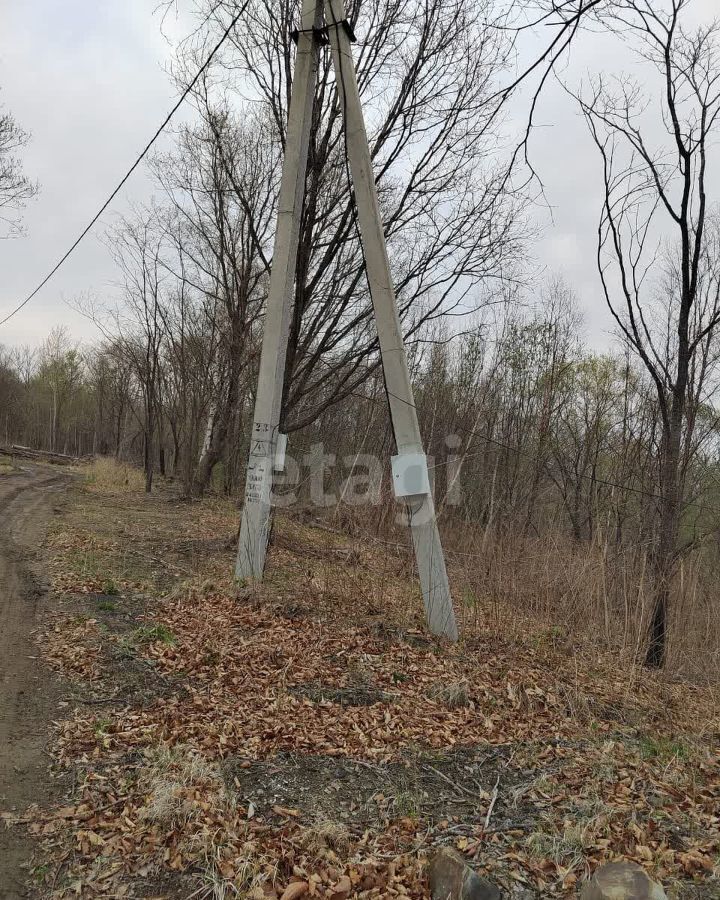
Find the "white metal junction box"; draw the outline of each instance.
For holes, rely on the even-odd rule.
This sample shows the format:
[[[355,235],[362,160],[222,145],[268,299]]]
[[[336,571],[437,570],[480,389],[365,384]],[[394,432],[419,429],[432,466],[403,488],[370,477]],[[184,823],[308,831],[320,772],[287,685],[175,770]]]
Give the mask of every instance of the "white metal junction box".
[[[392,474],[395,497],[399,499],[408,497],[429,495],[431,491],[426,455],[420,453],[405,453],[391,457]]]
[[[288,438],[286,434],[278,432],[275,447],[275,451],[273,465],[273,470],[276,472],[285,472],[285,462]]]

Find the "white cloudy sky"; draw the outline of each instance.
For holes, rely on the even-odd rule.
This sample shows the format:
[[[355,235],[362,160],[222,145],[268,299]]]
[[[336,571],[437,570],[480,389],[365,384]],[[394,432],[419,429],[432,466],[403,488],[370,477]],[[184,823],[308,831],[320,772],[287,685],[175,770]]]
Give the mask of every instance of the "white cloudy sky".
[[[92,217],[177,99],[174,87],[165,70],[172,49],[160,31],[156,0],[63,0],[32,0],[28,3],[0,0],[0,101],[33,136],[23,155],[27,175],[40,181],[41,191],[25,214],[26,237],[0,243],[0,313],[5,313],[35,286]],[[91,289],[98,294],[113,290],[114,269],[100,240],[104,230],[100,222],[39,296],[0,331],[1,344],[37,343],[54,324],[66,323],[78,337],[92,338],[93,326],[70,309],[65,301]],[[127,209],[127,203],[149,197],[150,183],[139,169],[117,203],[114,210]],[[109,211],[102,221],[113,219]]]
[[[25,213],[26,237],[0,242],[0,318],[34,287],[96,211],[177,98],[165,69],[172,56],[172,45],[160,32],[155,0],[28,0],[0,0],[0,101],[33,136],[24,154],[26,173],[41,183],[41,192]],[[552,214],[538,210],[539,240],[532,248],[532,269],[563,273],[582,301],[588,338],[595,347],[607,344],[610,324],[599,290],[594,260],[599,198],[598,164],[578,114],[561,90],[552,87],[541,106],[533,144],[534,159],[543,178]],[[104,229],[101,223],[32,303],[0,330],[0,344],[39,344],[53,325],[66,323],[77,337],[90,341],[95,328],[66,303],[87,291],[103,297],[115,291],[113,266],[100,239]],[[576,74],[608,63],[608,48],[598,36],[591,36],[576,50],[572,70]],[[129,202],[148,199],[152,186],[139,170],[114,206],[115,212],[126,209]],[[717,0],[695,0],[695,14],[704,19],[715,13]],[[172,39],[178,39],[190,23],[186,20],[166,23]],[[102,221],[111,222],[111,212]]]

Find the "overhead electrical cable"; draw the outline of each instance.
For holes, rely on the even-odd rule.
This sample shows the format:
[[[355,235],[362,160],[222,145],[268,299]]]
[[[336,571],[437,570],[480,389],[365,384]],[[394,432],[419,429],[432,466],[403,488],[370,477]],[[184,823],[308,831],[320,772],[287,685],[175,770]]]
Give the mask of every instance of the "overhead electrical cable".
[[[51,279],[66,261],[97,222],[115,198],[150,150],[156,141],[195,86],[204,73],[248,6],[249,0],[246,0],[239,11],[234,17],[197,72],[182,94],[136,159],[98,211],[64,254],[31,293],[0,321],[0,327],[6,323],[29,303]]]

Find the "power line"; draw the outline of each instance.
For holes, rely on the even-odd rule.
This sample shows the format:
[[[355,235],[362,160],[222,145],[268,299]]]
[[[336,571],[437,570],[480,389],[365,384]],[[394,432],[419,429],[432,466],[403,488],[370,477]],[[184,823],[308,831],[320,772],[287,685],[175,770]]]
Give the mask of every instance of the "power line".
[[[158,138],[209,66],[212,60],[248,6],[249,0],[247,0],[232,20],[192,80],[139,155],[98,211],[65,253],[32,292],[23,300],[8,314],[0,320],[0,327],[6,323],[29,303],[50,280],[70,256],[96,223],[114,199],[152,147]]]
[[[473,429],[465,427],[456,422],[453,427],[469,437],[475,437],[499,448],[534,462],[546,463],[545,459],[537,455]],[[668,499],[661,494],[628,485],[623,485],[595,475],[584,473],[577,473],[577,477],[605,487],[613,488],[619,491],[642,496],[659,501],[664,501]],[[697,510],[710,512],[720,515],[720,507],[688,501],[686,506],[691,506]],[[383,404],[382,399],[357,392],[351,392],[347,395],[376,404]],[[409,401],[390,392],[385,385],[386,395],[410,406],[417,411],[417,406]],[[471,453],[461,455],[461,462],[482,455],[485,451],[478,451]],[[430,467],[434,469],[445,467],[448,462],[442,462]],[[329,368],[333,368],[329,364],[320,359],[318,361]]]
[[[249,4],[247,0],[231,21],[193,78],[136,159],[95,215],[55,265],[29,295],[0,321],[0,326],[4,325],[27,305],[52,278],[94,226],[145,157],[206,70]],[[339,51],[339,73],[343,105],[342,128],[345,147],[345,165],[347,182],[350,189],[351,216],[365,266],[363,243],[360,234],[353,184],[348,164],[345,86],[341,55]],[[476,431],[464,427],[456,423],[455,427],[469,436],[473,436],[506,450],[537,462],[544,462],[540,457]],[[595,476],[579,473],[579,477],[592,480],[594,483],[658,500],[666,500],[662,495],[627,485],[623,485]],[[417,409],[415,404],[390,392],[385,384],[386,395]],[[697,509],[720,513],[720,508],[695,503]],[[350,395],[377,403],[382,401],[366,395],[350,393]],[[331,7],[334,28],[345,24],[337,21]],[[463,460],[480,454],[465,454]]]
[[[456,428],[467,435],[472,436],[529,460],[545,464],[546,460],[539,456],[526,451],[519,447],[511,445],[474,430],[455,423]],[[597,476],[584,473],[577,473],[577,477],[607,487],[665,502],[667,498],[661,494],[628,485],[623,485]],[[696,509],[720,514],[720,508],[704,504],[688,503]],[[402,398],[391,395],[401,402],[409,403]],[[475,453],[466,457],[470,458],[481,454]],[[375,398],[367,398],[376,402]]]
[[[363,267],[367,270],[363,243],[359,226],[354,187],[350,171],[348,157],[348,140],[346,114],[345,82],[342,65],[342,53],[338,47],[339,78],[343,105],[341,127],[343,132],[345,173],[350,195],[350,207],[354,228],[361,250]],[[455,423],[455,427],[468,436],[472,436],[519,456],[545,465],[546,461],[537,455],[528,452],[520,448],[503,442],[484,434]],[[589,480],[595,484],[646,497],[659,501],[668,499],[661,494],[628,485],[622,485],[603,478],[585,473],[577,473],[577,477],[584,480]],[[417,405],[389,391],[385,377],[384,369],[381,365],[381,369],[387,400],[391,397],[417,410]],[[702,504],[692,504],[696,509],[720,514],[720,508]],[[347,23],[336,20],[333,7],[329,3],[329,7],[332,17],[332,27],[338,29]],[[376,403],[383,403],[377,398],[351,392],[347,396],[353,396]],[[463,455],[462,460],[480,455],[482,451]],[[588,8],[597,5],[598,0],[591,0]],[[439,463],[431,468],[441,468],[446,463]],[[326,365],[323,360],[317,360]]]

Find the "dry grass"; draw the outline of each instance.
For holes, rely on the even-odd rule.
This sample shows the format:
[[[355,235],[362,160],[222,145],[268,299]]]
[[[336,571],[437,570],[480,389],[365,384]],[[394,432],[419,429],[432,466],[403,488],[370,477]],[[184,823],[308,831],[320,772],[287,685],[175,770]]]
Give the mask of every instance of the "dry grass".
[[[345,861],[350,853],[352,842],[350,832],[345,825],[329,821],[324,821],[304,830],[299,839],[299,843],[308,851],[314,859],[335,862],[339,860]]]
[[[144,488],[144,479],[142,471],[125,463],[121,463],[110,457],[97,457],[83,469],[88,485],[93,489],[99,492],[112,495],[141,492]]]
[[[454,709],[466,707],[470,704],[468,686],[466,682],[462,682],[447,684],[439,682],[432,685],[428,692],[428,697],[433,700],[438,701],[450,709]]]
[[[615,546],[599,529],[593,541],[576,543],[566,533],[547,531],[539,535],[517,531],[493,532],[471,522],[445,515],[440,525],[456,610],[464,635],[490,631],[522,641],[540,642],[558,650],[581,642],[589,660],[597,653],[619,653],[625,666],[632,669],[643,659],[652,602],[652,583],[647,546]],[[697,552],[683,561],[676,580],[674,601],[670,610],[667,672],[708,685],[720,669],[720,617],[717,613],[716,587],[720,574],[712,562],[712,553]],[[411,579],[417,576],[407,528],[397,522],[397,504],[392,500],[379,507],[350,507],[343,505],[326,510],[302,510],[302,522],[325,523],[344,538],[362,558],[373,545],[396,560],[394,573]]]
[[[201,788],[205,804],[210,802],[221,812],[225,812],[236,803],[236,798],[227,789],[217,768],[189,748],[178,746],[170,748],[164,746],[149,754],[147,763],[142,770],[141,778],[147,798],[145,806],[141,811],[142,818],[172,828],[188,823],[198,811],[193,799],[197,791]]]
[[[498,535],[458,520],[446,519],[441,526],[458,618],[465,635],[488,631],[561,649],[581,641],[587,654],[617,652],[629,668],[635,667],[643,655],[651,602],[647,557],[642,548],[616,551],[600,537],[590,543],[573,543],[563,535]],[[417,591],[407,592],[407,581],[416,575],[407,529],[397,524],[395,503],[376,508],[352,508],[342,504],[327,510],[306,507],[277,517],[273,553],[280,564],[268,573],[272,579],[305,557],[314,571],[307,585],[308,600],[329,602],[353,594],[363,610],[381,609],[400,592],[408,595],[407,614],[396,625],[405,629],[414,627]],[[668,672],[708,683],[708,676],[720,670],[720,623],[715,600],[716,575],[707,570],[707,562],[696,556],[685,561],[678,576],[675,602],[671,610]],[[85,469],[89,490],[108,495],[145,495],[142,471],[109,458],[98,458]],[[236,503],[212,497],[203,503],[201,516],[207,522],[210,511],[231,548],[237,517]],[[191,568],[225,584],[228,572],[221,568],[208,572],[209,560],[199,558]],[[284,574],[280,574],[277,585],[282,593]],[[375,577],[364,577],[371,566]],[[320,541],[317,526],[323,529]]]
[[[242,810],[238,796],[227,785],[218,766],[190,747],[162,745],[146,753],[146,764],[140,769],[138,781],[146,801],[139,811],[139,819],[152,823],[162,833],[177,833],[180,837],[174,848],[177,859],[202,859],[195,877],[199,885],[191,895],[198,900],[223,900],[227,898],[263,896],[262,886],[274,878],[274,869],[270,860],[260,852],[248,833],[238,855],[236,846],[229,847],[223,836],[223,823],[236,835],[244,831],[245,825],[238,817],[238,809]],[[217,824],[215,829],[206,827],[209,820]]]
[[[143,581],[160,566],[155,606],[127,625],[137,630],[159,622],[174,638],[137,643],[139,671],[157,673],[167,694],[158,703],[101,712],[108,720],[100,737],[96,710],[82,708],[60,734],[57,751],[64,763],[95,759],[103,779],[84,784],[84,804],[108,808],[107,784],[127,783],[125,805],[101,820],[104,850],[88,844],[68,867],[68,880],[115,859],[126,867],[150,864],[197,877],[196,898],[279,896],[291,877],[320,877],[320,896],[332,896],[332,885],[364,855],[364,872],[388,878],[389,860],[407,858],[409,895],[416,896],[424,867],[417,848],[462,837],[418,822],[423,810],[413,779],[385,799],[388,828],[363,838],[334,823],[336,808],[319,812],[314,797],[278,822],[240,774],[234,799],[222,759],[251,764],[291,753],[316,759],[351,756],[373,773],[379,763],[413,759],[415,753],[445,754],[450,748],[482,746],[492,756],[512,744],[512,771],[536,773],[512,804],[511,778],[502,773],[494,824],[533,812],[538,826],[489,841],[470,830],[462,840],[507,878],[509,869],[559,893],[575,892],[575,880],[606,857],[644,853],[652,843],[652,864],[663,865],[668,873],[698,872],[713,861],[717,843],[706,807],[716,776],[707,733],[719,727],[711,693],[633,667],[631,656],[574,639],[574,620],[560,621],[569,609],[582,609],[569,593],[555,609],[549,601],[551,566],[537,570],[533,597],[493,596],[491,577],[450,555],[454,596],[465,625],[463,642],[452,648],[426,634],[420,595],[404,533],[363,539],[359,527],[351,538],[316,523],[278,515],[265,583],[238,592],[231,579],[237,510],[233,503],[215,498],[194,504],[178,503],[166,488],[149,498],[135,495],[130,482],[103,488],[94,483],[65,514],[66,542],[54,547],[53,575],[56,580],[86,543],[107,545],[107,553],[136,553]],[[667,848],[665,823],[692,835],[694,856]],[[112,648],[123,637],[96,629],[91,636]],[[530,565],[516,579],[515,589],[532,588]],[[71,633],[73,653],[82,653],[88,637]],[[356,705],[341,702],[348,692],[369,695]],[[666,785],[659,818],[656,784]],[[122,767],[141,759],[136,777]],[[463,585],[477,589],[463,604]],[[374,897],[389,896],[379,881]],[[482,785],[488,804],[493,781]]]
[[[470,523],[447,521],[441,525],[452,588],[463,633],[491,630],[520,641],[527,640],[558,650],[582,643],[589,662],[596,653],[618,653],[627,667],[633,668],[643,659],[652,601],[652,583],[645,551],[629,547],[616,552],[603,540],[580,545],[562,536],[511,536],[488,533]],[[670,610],[667,672],[709,684],[720,669],[720,618],[717,614],[716,594],[717,574],[710,570],[707,561],[697,555],[684,562],[677,577],[674,602]],[[405,536],[396,527],[386,534],[389,540],[402,541]],[[409,548],[405,553],[412,572],[412,558]]]

